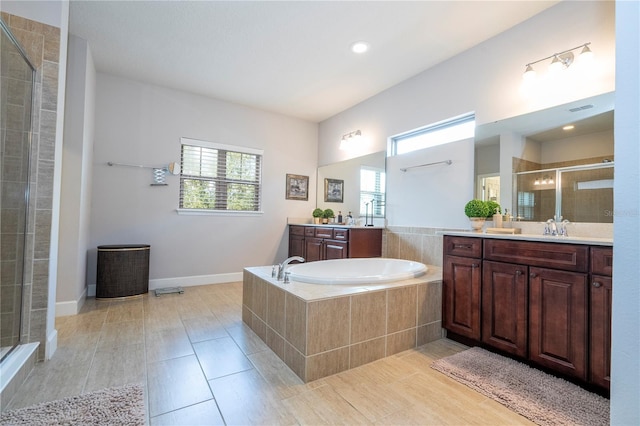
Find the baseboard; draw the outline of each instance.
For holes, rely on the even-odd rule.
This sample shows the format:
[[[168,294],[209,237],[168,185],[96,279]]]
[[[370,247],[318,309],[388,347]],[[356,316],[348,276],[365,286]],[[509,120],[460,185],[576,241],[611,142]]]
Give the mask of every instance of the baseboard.
[[[47,343],[45,347],[45,359],[49,361],[57,349],[57,329],[54,329],[47,337]]]
[[[235,273],[215,274],[211,275],[193,276],[169,278],[155,279],[149,280],[149,291],[162,288],[182,286],[186,287],[213,284],[218,284],[243,281],[243,272],[237,272]],[[84,298],[81,304],[75,301],[61,302],[56,303],[56,316],[73,315],[77,314],[84,303]],[[89,284],[86,290],[86,297],[95,297],[96,293],[96,284]]]

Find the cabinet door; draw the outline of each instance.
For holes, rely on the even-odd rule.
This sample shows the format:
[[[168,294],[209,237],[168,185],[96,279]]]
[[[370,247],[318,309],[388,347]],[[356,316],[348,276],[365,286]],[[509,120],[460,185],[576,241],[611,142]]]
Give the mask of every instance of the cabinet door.
[[[456,334],[480,341],[480,316],[481,260],[454,256],[445,256],[443,274],[443,306],[444,328]]]
[[[290,234],[289,239],[289,253],[288,257],[294,256],[298,256],[305,257],[305,240],[304,236],[298,235]]]
[[[530,267],[530,275],[529,279],[530,293],[529,344],[530,348],[529,359],[540,365],[551,368],[557,371],[583,380],[587,379],[586,359],[587,349],[587,274],[554,270],[534,267]]]
[[[611,314],[612,278],[603,276],[593,275],[590,290],[591,301],[590,302],[590,381],[595,384],[604,388],[609,389],[610,385],[610,363],[611,341]]]
[[[305,261],[308,262],[321,260],[323,259],[322,255],[323,241],[321,238],[307,237],[305,239]]]
[[[523,357],[527,357],[528,347],[528,287],[527,266],[487,261],[483,262],[482,299],[482,341],[492,346],[509,353]]]
[[[323,258],[327,260],[332,259],[340,259],[347,258],[347,253],[348,243],[342,241],[324,240],[324,256]]]

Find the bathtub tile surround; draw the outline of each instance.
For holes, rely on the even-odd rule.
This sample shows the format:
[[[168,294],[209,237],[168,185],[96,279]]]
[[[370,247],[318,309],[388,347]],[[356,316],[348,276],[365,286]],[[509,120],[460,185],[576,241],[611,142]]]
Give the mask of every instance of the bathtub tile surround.
[[[442,236],[437,233],[444,231],[444,228],[409,227],[398,226],[388,226],[383,234],[383,257],[403,259],[417,261],[425,264],[432,265],[442,266]]]
[[[420,277],[397,282],[372,285],[322,285],[293,282],[285,284],[270,277],[270,267],[258,267],[246,268],[244,272],[242,319],[304,382],[309,382],[372,362],[441,338],[441,267],[429,266],[428,273]]]

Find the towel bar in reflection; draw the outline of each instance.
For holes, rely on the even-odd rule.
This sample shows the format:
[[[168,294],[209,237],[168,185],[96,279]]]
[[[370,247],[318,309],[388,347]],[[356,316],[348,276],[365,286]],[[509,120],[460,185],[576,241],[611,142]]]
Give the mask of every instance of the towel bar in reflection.
[[[452,164],[452,160],[445,160],[443,161],[435,162],[418,165],[408,167],[404,168],[400,168],[401,171],[404,172],[414,168],[424,167],[441,164],[451,165]]]

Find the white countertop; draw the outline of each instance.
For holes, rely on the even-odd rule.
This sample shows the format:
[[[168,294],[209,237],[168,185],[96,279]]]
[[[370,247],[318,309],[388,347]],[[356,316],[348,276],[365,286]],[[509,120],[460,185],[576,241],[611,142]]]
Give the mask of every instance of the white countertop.
[[[462,231],[442,231],[438,233],[444,235],[487,238],[513,240],[560,243],[581,244],[608,246],[613,246],[613,239],[608,238],[586,237],[576,237],[548,236],[532,234],[490,234],[482,232]]]
[[[319,227],[335,227],[351,229],[385,229],[385,226],[366,226],[350,225],[335,223],[322,224],[304,223],[288,223],[288,225],[304,226]]]

